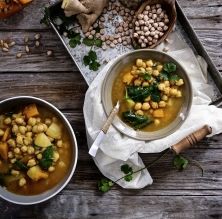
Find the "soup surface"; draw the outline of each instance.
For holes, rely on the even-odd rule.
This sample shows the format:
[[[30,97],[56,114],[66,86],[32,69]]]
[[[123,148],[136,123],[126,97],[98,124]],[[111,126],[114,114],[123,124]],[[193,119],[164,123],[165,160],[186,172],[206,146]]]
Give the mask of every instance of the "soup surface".
[[[119,73],[114,82],[112,89],[112,101],[114,106],[119,99],[121,101],[120,105],[119,116],[123,121],[135,129],[149,132],[156,131],[169,125],[177,116],[183,104],[184,82],[177,72],[176,65],[173,63],[163,63],[153,60],[147,60],[137,59],[133,64],[127,66]]]
[[[14,193],[25,195],[37,195],[50,189],[63,179],[70,167],[72,156],[72,149],[67,131],[61,121],[50,112],[43,108],[34,104],[30,104],[12,112],[6,112],[0,115],[0,183],[8,190]]]

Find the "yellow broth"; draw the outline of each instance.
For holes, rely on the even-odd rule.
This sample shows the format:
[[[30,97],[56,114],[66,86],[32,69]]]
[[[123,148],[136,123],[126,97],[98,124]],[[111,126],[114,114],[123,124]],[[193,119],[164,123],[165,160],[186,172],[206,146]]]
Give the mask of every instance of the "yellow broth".
[[[70,143],[70,138],[68,134],[68,132],[62,123],[58,118],[56,118],[58,122],[59,126],[60,124],[62,128],[62,135],[61,139],[63,142],[63,146],[59,148],[57,148],[57,152],[59,153],[59,160],[54,164],[55,170],[52,172],[48,172],[49,175],[47,179],[41,179],[38,181],[34,181],[30,179],[27,175],[25,171],[20,171],[22,175],[25,179],[26,183],[23,187],[19,186],[18,181],[15,176],[6,176],[5,181],[5,186],[7,190],[17,194],[24,195],[36,195],[45,192],[50,189],[54,187],[56,185],[61,181],[62,181],[68,172],[71,164],[72,159],[73,149]],[[42,120],[45,120],[45,118],[50,118],[54,116],[55,117],[53,114],[44,108],[38,106],[39,116]],[[6,162],[0,159],[0,173],[4,173],[8,171],[5,170],[11,166],[12,166],[9,161],[9,160]]]
[[[142,128],[139,130],[150,132],[156,131],[166,127],[167,126],[176,118],[182,106],[184,99],[183,95],[182,97],[181,98],[171,97],[170,96],[167,102],[167,106],[164,109],[164,117],[162,118],[158,118],[161,122],[157,125],[153,122]],[[123,76],[127,73],[131,71],[133,64],[126,66],[117,76],[114,81],[112,88],[112,99],[113,107],[117,102],[119,100],[121,101],[120,108],[118,115],[122,121],[122,113],[129,110],[129,108],[127,105],[126,101],[124,101],[126,84],[124,83],[123,82]],[[148,111],[144,111],[144,115],[148,115],[147,116],[152,118],[152,114]],[[179,88],[183,94],[184,92],[183,86]]]

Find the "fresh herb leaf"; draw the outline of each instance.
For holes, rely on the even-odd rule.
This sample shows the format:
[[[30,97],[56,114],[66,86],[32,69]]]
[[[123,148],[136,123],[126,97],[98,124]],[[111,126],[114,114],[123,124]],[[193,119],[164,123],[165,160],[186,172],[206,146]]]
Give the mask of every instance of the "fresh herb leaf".
[[[84,44],[88,46],[93,46],[94,44],[94,39],[84,38],[83,41]]]
[[[174,74],[175,75],[171,75],[169,79],[169,80],[174,82],[179,80],[180,78],[178,75]]]
[[[87,55],[86,54],[83,58],[84,65],[86,65],[86,66],[90,64],[91,60],[89,56]]]
[[[128,175],[124,176],[124,180],[128,182],[132,180],[133,178],[132,174],[126,174]]]
[[[140,129],[151,123],[152,121],[148,116],[142,115],[144,116],[140,115],[137,115],[131,111],[127,111],[122,113],[123,120],[130,124],[135,129]]]
[[[149,81],[151,79],[151,75],[147,73],[146,72],[143,76],[143,78],[145,81]]]
[[[79,33],[77,34],[76,35],[76,36],[70,39],[69,44],[71,48],[75,48],[77,45],[81,44],[81,37]]]
[[[176,155],[173,160],[173,163],[175,167],[179,170],[183,170],[187,167],[188,163],[188,160],[182,156],[180,155]]]
[[[5,112],[4,114],[5,116],[10,117],[15,113],[11,111],[12,112]]]
[[[100,39],[95,39],[94,41],[94,45],[98,47],[102,47],[102,40]]]
[[[39,160],[39,164],[41,167],[41,168],[46,170],[47,169],[52,165],[53,161],[53,151],[54,151],[52,146],[47,147],[43,152],[42,154],[42,158],[43,159]]]
[[[165,81],[169,80],[169,77],[167,72],[161,72],[158,77],[160,80],[161,81]]]
[[[24,171],[28,170],[28,168],[21,160],[16,160],[14,164],[15,168],[18,168],[16,169]]]
[[[165,63],[163,67],[164,71],[168,72],[169,73],[175,72],[176,70],[176,65],[173,63]]]
[[[88,54],[88,55],[92,61],[95,61],[97,59],[97,55],[95,51],[91,50],[90,50]]]
[[[147,98],[150,94],[150,89],[149,87],[133,86],[127,86],[127,91],[129,99],[130,98],[134,101],[139,102],[143,102],[145,98]]]
[[[98,183],[98,188],[101,192],[105,192],[104,193],[109,191],[113,185],[113,182],[109,180],[104,178],[105,179],[101,179]]]
[[[43,13],[43,18],[41,18],[40,23],[40,24],[44,24],[48,26],[49,24],[50,15],[50,11],[48,7],[45,7]]]
[[[121,170],[124,174],[128,174],[133,172],[132,167],[131,168],[128,164],[124,164],[121,166]]]
[[[97,71],[99,69],[100,65],[101,64],[96,61],[92,61],[89,65],[89,69],[95,71]]]
[[[76,31],[70,30],[67,32],[67,37],[70,39],[75,37],[80,34],[75,32]]]

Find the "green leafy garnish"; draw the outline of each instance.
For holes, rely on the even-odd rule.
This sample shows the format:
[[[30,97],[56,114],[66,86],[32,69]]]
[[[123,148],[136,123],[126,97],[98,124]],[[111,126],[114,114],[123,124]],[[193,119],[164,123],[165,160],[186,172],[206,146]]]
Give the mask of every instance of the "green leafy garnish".
[[[28,168],[21,160],[16,160],[14,164],[15,168],[18,168],[16,169],[24,171],[28,170]]]
[[[188,163],[189,163],[187,159],[180,155],[176,155],[173,160],[173,165],[179,170],[183,170],[187,167]]]
[[[105,192],[104,193],[109,191],[114,184],[113,183],[113,182],[107,179],[101,179],[98,183],[98,188],[101,192]]]
[[[70,39],[69,44],[71,48],[75,48],[77,45],[81,44],[81,37],[79,33],[76,33],[76,35]]]
[[[121,166],[121,170],[124,174],[128,174],[133,172],[132,167],[131,167],[127,164],[125,164]]]
[[[47,169],[52,165],[53,161],[53,151],[54,151],[52,146],[47,147],[45,150],[44,150],[42,154],[42,158],[39,162],[39,164],[41,168],[46,170]]]
[[[127,91],[129,99],[130,98],[134,101],[139,102],[143,102],[145,98],[147,98],[150,94],[150,89],[149,87],[133,86],[127,86]]]
[[[151,75],[147,73],[146,72],[143,76],[143,78],[145,81],[149,81],[151,79]]]
[[[90,50],[87,56],[86,54],[83,58],[83,61],[86,66],[89,66],[89,69],[95,71],[97,71],[99,69],[100,65],[97,61],[97,56],[95,51],[91,50]]]
[[[123,120],[130,124],[135,130],[143,128],[152,122],[152,119],[145,115],[138,115],[134,113],[130,110],[130,111],[123,112],[122,114]]]
[[[161,81],[165,81],[169,80],[169,76],[168,76],[167,72],[161,72],[158,77],[160,80]]]
[[[48,7],[45,7],[43,13],[43,17],[40,21],[40,24],[44,24],[48,26],[49,24],[50,15],[50,11]]]
[[[177,81],[181,78],[177,75],[175,74],[173,75],[171,75],[169,79],[171,81]]]
[[[128,175],[124,176],[124,180],[128,182],[132,180],[133,178],[132,174],[126,174]]]
[[[83,41],[84,44],[91,47],[94,46],[101,47],[102,45],[102,40],[100,39],[92,38],[94,39],[84,38]]]
[[[164,71],[168,72],[169,73],[175,72],[176,70],[176,65],[173,63],[165,63],[163,67]]]

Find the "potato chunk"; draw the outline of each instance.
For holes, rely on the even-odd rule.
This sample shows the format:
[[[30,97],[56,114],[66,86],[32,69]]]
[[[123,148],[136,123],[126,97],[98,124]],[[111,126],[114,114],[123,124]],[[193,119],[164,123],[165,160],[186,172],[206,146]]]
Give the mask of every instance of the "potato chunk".
[[[37,134],[37,135],[34,142],[35,144],[36,145],[40,147],[47,147],[51,145],[51,143],[48,137],[43,133],[41,133]]]
[[[3,159],[6,161],[8,158],[8,144],[5,142],[0,142],[0,155],[2,158]]]
[[[46,172],[42,171],[40,167],[38,166],[34,166],[30,168],[27,172],[27,174],[33,181],[37,181],[41,179],[45,179],[48,178],[48,174]]]
[[[31,104],[27,106],[26,106],[23,112],[23,113],[26,117],[28,120],[30,117],[34,117],[39,115],[39,114],[36,104]]]
[[[164,117],[164,111],[161,109],[156,109],[158,110],[154,110],[153,115],[153,117],[160,118]]]
[[[56,123],[53,122],[49,127],[47,130],[46,134],[50,137],[54,138],[55,139],[60,139],[62,134],[62,130],[60,126]]]
[[[124,74],[123,79],[123,83],[126,83],[128,86],[130,84],[134,77],[129,71],[128,73]]]

